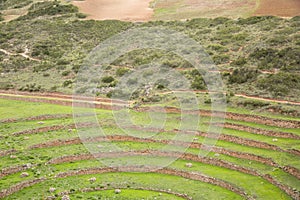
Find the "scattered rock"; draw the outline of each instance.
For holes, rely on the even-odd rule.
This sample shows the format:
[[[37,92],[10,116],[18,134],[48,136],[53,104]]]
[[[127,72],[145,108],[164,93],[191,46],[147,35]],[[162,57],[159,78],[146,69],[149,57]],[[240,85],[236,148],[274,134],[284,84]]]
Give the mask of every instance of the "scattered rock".
[[[39,125],[45,124],[45,122],[41,121],[37,122]]]
[[[28,140],[30,138],[26,136],[25,135],[24,140]]]
[[[191,163],[186,163],[185,166],[189,168],[190,168],[194,165]]]
[[[28,177],[30,175],[26,172],[22,172],[20,176],[21,178]]]
[[[220,155],[221,154],[218,153],[214,154],[214,156],[219,157]]]
[[[16,159],[18,157],[14,155],[10,155],[11,160],[12,159]]]
[[[72,132],[74,130],[72,129],[68,129],[68,132]]]
[[[51,187],[49,188],[49,192],[53,192],[57,190],[55,189],[57,188]]]
[[[28,169],[32,167],[32,164],[30,163],[26,163],[28,164],[24,164],[23,167],[26,167]]]
[[[279,140],[275,138],[271,140],[274,142],[277,142]]]
[[[70,197],[68,195],[64,195],[62,198],[62,200],[70,200]]]
[[[96,179],[97,178],[93,177],[89,179],[90,183],[92,183],[96,181]]]
[[[121,190],[119,189],[115,189],[115,194],[120,194],[121,192]]]

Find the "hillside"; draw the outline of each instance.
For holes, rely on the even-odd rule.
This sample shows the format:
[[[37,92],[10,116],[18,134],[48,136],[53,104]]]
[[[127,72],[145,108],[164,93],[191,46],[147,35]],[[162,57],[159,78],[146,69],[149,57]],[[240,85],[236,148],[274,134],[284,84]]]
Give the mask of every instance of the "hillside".
[[[33,0],[0,0],[0,199],[11,200],[68,200],[72,199],[103,200],[248,200],[300,200],[300,19],[297,0],[285,0],[269,6],[270,0],[145,0],[87,0],[83,1]],[[285,7],[284,13],[279,7]]]
[[[108,20],[104,21],[80,20],[86,16],[79,13],[77,8],[69,4],[49,1],[41,3],[31,4],[27,14],[7,23],[1,22],[0,60],[1,80],[0,88],[5,90],[9,89],[23,91],[42,91],[72,93],[72,84],[75,80],[78,71],[89,52],[101,42],[110,37],[125,30],[138,27],[153,27],[160,26],[181,32],[192,38],[200,44],[219,68],[228,93],[249,95],[270,98],[283,99],[293,101],[299,101],[300,91],[299,65],[300,45],[299,31],[300,17],[295,17],[288,19],[273,17],[254,17],[234,19],[222,18],[206,19],[202,18],[178,22],[174,21],[165,22],[159,21],[137,23]],[[135,68],[141,64],[146,64],[153,59],[179,71],[192,82],[191,89],[198,90],[205,90],[206,88],[201,77],[192,75],[194,73],[192,67],[181,58],[158,51],[142,50],[130,53],[115,61],[107,72],[107,76],[112,76],[115,84],[121,76],[116,71],[122,71],[121,75]],[[8,3],[3,3],[2,9],[12,8]],[[99,87],[107,87],[112,84],[103,84]],[[27,5],[24,1],[19,7]]]

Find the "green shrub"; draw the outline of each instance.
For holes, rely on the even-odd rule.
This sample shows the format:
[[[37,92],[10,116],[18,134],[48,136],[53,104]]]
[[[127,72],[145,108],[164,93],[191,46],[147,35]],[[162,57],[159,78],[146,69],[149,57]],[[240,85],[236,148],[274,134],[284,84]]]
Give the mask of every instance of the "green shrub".
[[[240,18],[237,23],[237,24],[244,25],[251,25],[267,20],[269,20],[275,17],[269,16],[252,16],[254,17],[244,18]]]
[[[120,77],[126,74],[129,70],[130,69],[124,68],[118,68],[116,71],[116,75]]]
[[[212,44],[207,47],[207,48],[211,50],[213,50],[217,52],[228,52],[229,51],[228,48],[222,45],[218,44]]]
[[[36,92],[40,92],[45,90],[40,86],[42,85],[36,85],[36,83],[29,83],[31,84],[26,84],[26,86],[23,86],[18,89],[21,91]]]
[[[283,96],[288,94],[294,89],[299,89],[300,87],[300,75],[295,73],[291,73],[281,72],[280,73],[268,75],[267,77],[258,80],[257,85],[260,88],[266,90],[270,92],[275,96]]]
[[[248,40],[246,39],[250,36],[246,33],[238,33],[240,34],[236,34],[232,37],[234,41],[243,41]]]
[[[71,4],[63,5],[58,1],[47,1],[45,2],[39,2],[32,5],[29,9],[29,10],[28,14],[19,18],[19,20],[36,18],[36,17],[48,15],[52,16],[54,15],[58,15],[74,13],[78,13],[78,8],[75,6]]]
[[[281,50],[277,50],[269,48],[265,49],[257,49],[252,52],[249,57],[253,60],[257,62],[259,64],[257,64],[260,69],[271,69],[276,68],[281,69],[279,68],[286,69],[290,69],[299,70],[300,68],[300,49],[299,47],[295,48],[288,47]]]
[[[191,87],[193,89],[200,90],[204,90],[206,89],[206,85],[202,77],[203,76],[197,76],[192,80]]]
[[[86,14],[82,13],[76,13],[76,17],[80,18],[81,19],[86,18],[88,16]]]
[[[270,105],[270,103],[268,102],[256,100],[250,99],[246,99],[248,100],[239,101],[237,104],[240,106],[246,107],[252,109],[260,108]]]
[[[215,26],[219,25],[224,24],[229,21],[231,20],[228,18],[222,17],[218,17],[213,19],[212,19],[210,23],[210,26]]]
[[[223,54],[219,54],[212,57],[212,58],[215,64],[221,64],[228,63],[230,59],[229,55]]]
[[[277,46],[280,45],[280,46],[284,44],[289,42],[289,39],[286,37],[282,35],[278,36],[276,36],[267,40],[266,42],[271,45],[273,46]]]
[[[234,83],[238,83],[239,84],[252,81],[256,79],[259,73],[258,70],[255,70],[247,68],[241,68],[239,69],[235,69],[231,75],[229,77],[229,82],[230,84]]]
[[[43,62],[39,64],[35,66],[34,65],[33,72],[36,72],[45,71],[55,67],[56,66],[52,63],[48,62]]]
[[[104,83],[112,83],[115,79],[111,76],[106,76],[104,77],[100,80]]]
[[[15,88],[14,87],[11,83],[7,82],[0,82],[0,89],[3,90],[7,90]]]
[[[73,84],[73,81],[71,80],[68,80],[64,81],[62,85],[63,87],[67,87]]]
[[[0,11],[0,21],[3,21],[4,19],[3,15]]]
[[[162,89],[167,88],[170,83],[168,80],[164,79],[161,79],[157,81],[155,85],[156,85],[156,88],[161,90]]]
[[[62,74],[62,76],[68,76],[70,73],[70,71],[66,70],[68,71],[63,71]]]
[[[239,58],[235,60],[230,63],[231,66],[239,66],[237,67],[244,66],[247,62],[247,61],[245,57],[239,57]]]

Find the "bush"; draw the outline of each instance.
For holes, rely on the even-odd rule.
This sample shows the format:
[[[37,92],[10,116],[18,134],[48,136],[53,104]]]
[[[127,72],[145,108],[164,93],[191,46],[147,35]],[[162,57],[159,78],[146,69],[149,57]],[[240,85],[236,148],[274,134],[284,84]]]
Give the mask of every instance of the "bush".
[[[159,80],[155,83],[156,87],[156,88],[161,90],[162,89],[167,88],[170,83],[168,80],[164,79],[161,79]]]
[[[0,89],[3,90],[7,90],[15,88],[14,87],[11,83],[5,82],[0,82]]]
[[[250,36],[246,33],[240,33],[238,34],[237,34],[232,37],[234,41],[244,41]]]
[[[274,46],[280,45],[280,46],[290,41],[289,40],[287,37],[286,37],[282,35],[278,36],[276,36],[267,40],[266,42],[271,45]]]
[[[65,81],[64,81],[62,85],[63,87],[67,87],[71,85],[72,85],[73,81],[71,80],[67,80]]]
[[[229,83],[237,83],[239,84],[252,81],[256,79],[259,73],[258,70],[255,70],[247,68],[242,68],[240,69],[235,69],[231,75],[229,77]]]
[[[291,74],[292,73],[281,72],[277,74],[272,74],[262,79],[258,80],[257,86],[262,89],[267,90],[276,96],[283,96],[288,94],[293,89],[299,89],[300,87],[300,75],[295,73]]]
[[[29,8],[29,10],[28,14],[19,18],[19,20],[36,18],[36,17],[48,15],[52,16],[54,15],[58,15],[74,13],[78,13],[78,8],[75,6],[71,4],[63,5],[59,3],[61,2],[55,1],[47,1],[45,2],[40,2],[36,3]]]
[[[225,46],[218,44],[212,44],[207,47],[207,48],[211,50],[213,50],[217,52],[228,52],[229,51],[228,48],[225,47]]]
[[[238,59],[233,61],[233,62],[230,63],[231,66],[238,66],[236,67],[244,66],[247,62],[247,61],[245,57],[239,57]]]
[[[36,72],[45,71],[54,67],[54,64],[49,62],[42,62],[42,63],[35,66],[34,65],[33,72]]]
[[[130,69],[124,68],[118,68],[116,71],[116,75],[120,77],[126,74],[129,70]]]
[[[254,17],[244,18],[240,18],[237,23],[237,24],[244,25],[250,25],[258,23],[266,20],[269,20],[276,17],[268,16],[252,16]]]
[[[230,59],[229,55],[223,54],[219,55],[212,56],[214,57],[212,58],[215,64],[221,64],[228,63]]]
[[[80,13],[76,13],[76,17],[80,18],[81,19],[86,18],[88,16],[86,14]]]
[[[0,11],[0,21],[3,21],[4,20],[3,15]]]
[[[260,108],[270,105],[270,103],[268,102],[256,100],[248,99],[246,100],[245,100],[238,102],[238,105],[249,108],[253,109]]]
[[[62,74],[62,76],[68,76],[70,73],[70,71],[63,71]]]
[[[204,90],[206,89],[206,85],[202,77],[203,76],[198,76],[196,77],[195,77],[191,84],[191,88],[193,89],[200,90]]]
[[[281,50],[277,50],[269,48],[267,49],[257,49],[251,53],[249,57],[253,60],[254,60],[259,63],[257,64],[260,69],[271,69],[276,68],[281,69],[279,68],[286,69],[295,70],[299,70],[300,62],[300,48],[293,48],[289,47]]]
[[[104,83],[112,83],[115,79],[111,76],[106,76],[104,77],[100,80]]]
[[[26,84],[26,86],[22,86],[22,87],[18,89],[21,91],[36,92],[40,92],[45,90],[43,89],[42,89],[41,85],[36,85],[36,83],[29,83],[31,84]]]

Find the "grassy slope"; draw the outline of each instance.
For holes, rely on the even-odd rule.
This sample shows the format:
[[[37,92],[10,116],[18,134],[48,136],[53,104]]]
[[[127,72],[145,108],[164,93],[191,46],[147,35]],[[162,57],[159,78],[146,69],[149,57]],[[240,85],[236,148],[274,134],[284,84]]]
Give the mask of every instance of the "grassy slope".
[[[272,17],[253,17],[246,19],[229,20],[224,18],[208,19],[196,19],[183,22],[176,21],[164,22],[159,21],[141,24],[144,26],[162,26],[182,32],[199,42],[219,67],[222,72],[223,80],[227,86],[227,90],[236,93],[246,93],[252,95],[281,98],[297,101],[299,96],[299,76],[298,72],[299,66],[299,38],[297,34],[299,30],[299,18],[294,18],[289,20]],[[19,54],[14,56],[0,52],[0,65],[1,77],[0,88],[33,91],[58,91],[72,93],[72,84],[80,67],[88,53],[102,41],[131,27],[137,27],[142,25],[116,21],[80,21],[76,9],[65,4],[54,4],[60,9],[54,9],[46,3],[30,8],[29,14],[11,22],[0,24],[1,30],[0,48],[14,54]],[[181,58],[158,51],[135,51],[113,63],[118,66],[134,68],[141,64],[145,64],[153,60],[162,61],[171,67],[185,67],[189,66]],[[186,70],[185,74],[196,87],[203,89],[199,77],[192,75],[191,70]],[[112,76],[117,80],[121,78],[116,74],[116,68],[112,67],[104,76]],[[263,73],[263,71],[273,71],[278,69],[280,73],[271,75]],[[23,57],[22,52],[31,57],[39,60],[28,60]],[[244,105],[249,104],[238,100],[234,100],[235,104]],[[100,81],[99,87],[104,87],[108,85]],[[286,111],[290,108],[280,108]],[[284,54],[286,59],[281,59]]]
[[[20,150],[20,153],[16,153],[17,159],[11,159],[9,156],[1,157],[1,168],[27,163],[42,163],[59,156],[87,153],[83,145],[74,145],[64,146],[57,148],[47,148],[43,149],[25,150],[32,145],[47,141],[72,138],[77,136],[76,132],[68,132],[67,130],[46,132],[32,135],[28,135],[26,140],[23,140],[24,136],[15,137],[9,136],[13,132],[35,128],[42,126],[46,126],[58,124],[68,124],[72,122],[72,119],[62,119],[44,120],[45,125],[38,125],[36,121],[20,122],[4,124],[1,127],[1,134],[6,137],[0,144],[2,150],[13,148]],[[198,171],[208,175],[228,181],[245,189],[249,193],[265,199],[283,195],[282,199],[289,199],[280,190],[259,178],[219,167],[210,166],[205,164],[192,162],[194,167],[188,170],[194,171]],[[43,165],[32,170],[25,170],[31,175],[27,178],[20,178],[20,173],[13,174],[1,179],[1,188],[5,188],[22,180],[31,179],[33,175],[37,177],[49,174],[80,168],[97,167],[102,166],[97,162],[92,160],[90,161],[81,161],[56,165],[45,167]],[[20,106],[24,111],[24,115],[20,116],[16,116],[16,118],[42,114],[39,110],[31,109],[37,106],[44,107],[43,114],[71,113],[71,108],[62,106],[39,103],[35,103],[5,100],[0,101],[7,106],[4,108],[8,113],[16,111],[16,105]],[[255,169],[263,173],[269,173],[277,177],[276,179],[294,188],[299,188],[299,181],[281,170],[264,165],[256,162],[252,162],[242,159],[238,159],[223,155],[221,155],[217,158],[234,163],[238,165]],[[219,141],[218,145],[234,150],[252,153],[272,158],[283,165],[288,164],[297,166],[296,162],[297,158],[280,153],[237,145]],[[47,191],[52,185],[61,188],[61,190],[65,189],[64,183],[74,182],[74,178],[69,178],[60,183],[56,180],[48,181],[15,194],[11,198],[21,195],[32,195],[37,191]],[[115,134],[120,133],[119,128],[115,127],[110,121],[113,119],[111,111],[97,110],[99,120],[104,119],[104,124],[108,123],[109,126],[104,126],[104,130],[110,134]],[[163,145],[155,144],[148,144],[129,142],[112,142],[125,149],[137,150],[148,149],[161,149]],[[147,117],[141,113],[132,113],[136,123],[140,124],[147,123]],[[225,132],[231,134],[247,138],[258,139],[251,134],[235,131],[226,130]],[[184,165],[187,161],[179,160],[169,166],[176,169],[187,170]],[[168,117],[169,126],[174,128],[174,123],[177,118],[177,114],[173,114]],[[165,133],[159,133],[156,137],[161,138],[170,137]],[[200,151],[196,149],[190,149],[186,152],[196,154]],[[123,178],[123,172],[120,176],[114,175],[109,177]],[[100,177],[106,177],[109,175],[99,175],[99,180],[106,180]],[[286,144],[292,145],[293,141],[286,140]],[[134,177],[137,183],[141,183],[141,179]],[[162,162],[164,158],[157,158],[157,162]],[[87,176],[83,176],[81,180],[88,180]],[[170,177],[175,184],[177,178]],[[208,156],[215,157],[211,152]],[[143,186],[149,186],[152,184],[148,183]],[[141,178],[147,174],[140,174]],[[7,118],[4,114],[1,118]],[[234,195],[227,198],[235,198]],[[102,146],[107,146],[103,142]],[[235,124],[239,121],[233,121]],[[68,187],[76,187],[71,185]],[[222,192],[218,188],[217,191]],[[250,179],[252,180],[249,186]],[[26,112],[27,110],[32,112]],[[281,145],[281,143],[275,145]]]

